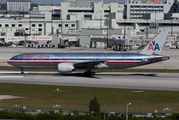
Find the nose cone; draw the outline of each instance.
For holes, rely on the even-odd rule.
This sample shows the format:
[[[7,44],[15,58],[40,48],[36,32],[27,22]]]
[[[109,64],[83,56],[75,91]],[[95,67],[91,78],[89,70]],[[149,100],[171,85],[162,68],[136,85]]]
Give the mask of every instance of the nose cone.
[[[11,65],[14,65],[12,64],[16,61],[14,60],[17,60],[17,56],[14,56],[8,60],[7,63]]]
[[[10,59],[6,62],[9,64],[10,60]]]
[[[12,65],[12,58],[8,60],[7,63],[11,65]]]

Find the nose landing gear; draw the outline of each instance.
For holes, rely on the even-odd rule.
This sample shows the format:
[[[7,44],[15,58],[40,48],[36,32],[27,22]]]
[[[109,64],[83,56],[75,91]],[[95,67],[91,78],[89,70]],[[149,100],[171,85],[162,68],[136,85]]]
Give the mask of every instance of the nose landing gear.
[[[21,70],[21,74],[24,74],[23,68],[17,68]]]

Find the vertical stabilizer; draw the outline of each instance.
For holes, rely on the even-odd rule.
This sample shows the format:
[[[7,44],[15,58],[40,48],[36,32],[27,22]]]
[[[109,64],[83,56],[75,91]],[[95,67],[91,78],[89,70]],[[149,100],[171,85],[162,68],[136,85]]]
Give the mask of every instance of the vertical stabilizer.
[[[156,54],[160,54],[161,50],[162,52],[162,48],[163,46],[165,41],[168,34],[169,29],[168,31],[168,29],[163,29],[149,44],[139,53],[144,54],[148,54],[149,55]]]

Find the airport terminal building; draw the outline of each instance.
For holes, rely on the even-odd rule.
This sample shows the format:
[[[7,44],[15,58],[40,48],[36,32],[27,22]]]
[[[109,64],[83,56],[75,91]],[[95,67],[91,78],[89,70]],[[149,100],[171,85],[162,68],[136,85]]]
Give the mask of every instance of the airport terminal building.
[[[50,5],[40,4],[36,7],[30,10],[30,5],[31,1],[14,0],[8,0],[7,5],[8,10],[0,10],[0,27],[1,35],[13,36],[17,33],[17,29],[21,29],[25,31],[27,35],[40,36],[52,36],[57,35],[57,43],[61,38],[74,37],[81,42],[79,44],[83,46],[91,44],[90,39],[91,37],[112,38],[120,38],[131,39],[135,38],[139,39],[143,38],[147,40],[154,37],[158,33],[160,29],[166,28],[170,29],[170,34],[171,40],[177,39],[179,31],[178,27],[179,23],[179,14],[178,1],[172,0],[167,0],[163,3],[157,2],[152,2],[146,1],[146,2],[131,0],[129,0],[125,3],[121,3],[113,2],[105,3],[102,1],[84,1],[66,0],[59,5]],[[27,5],[26,9],[21,6]]]

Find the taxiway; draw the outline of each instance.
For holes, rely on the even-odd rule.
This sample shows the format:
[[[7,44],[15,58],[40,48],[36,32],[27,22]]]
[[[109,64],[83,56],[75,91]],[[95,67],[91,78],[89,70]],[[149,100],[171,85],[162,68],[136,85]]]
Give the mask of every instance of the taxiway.
[[[31,84],[49,85],[66,86],[75,86],[96,87],[113,88],[128,89],[132,89],[153,90],[166,90],[179,91],[179,74],[177,73],[131,73],[107,72],[102,72],[96,73],[95,77],[87,77],[82,74],[84,73],[79,73],[75,72],[71,74],[63,75],[56,72],[35,72],[37,71],[30,72],[26,72],[23,75],[16,71],[0,71],[0,83],[10,83]]]

